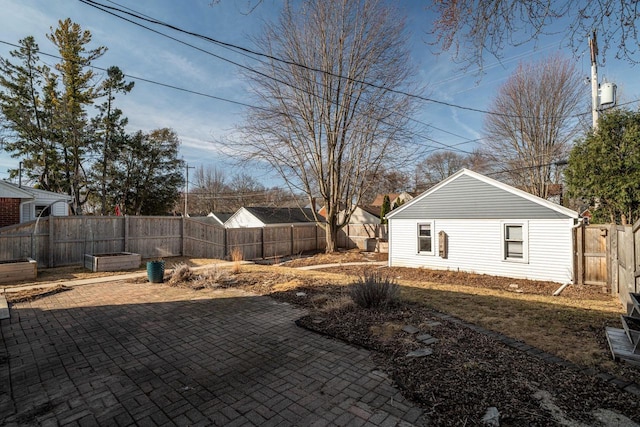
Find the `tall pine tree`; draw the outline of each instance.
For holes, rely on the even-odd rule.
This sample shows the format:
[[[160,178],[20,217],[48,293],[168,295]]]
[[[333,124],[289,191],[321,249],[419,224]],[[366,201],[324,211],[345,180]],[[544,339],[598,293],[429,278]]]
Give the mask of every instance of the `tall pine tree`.
[[[93,165],[92,172],[93,192],[95,192],[100,202],[101,215],[106,215],[116,207],[107,202],[108,198],[109,182],[113,179],[109,174],[109,168],[122,147],[124,129],[128,122],[127,118],[123,116],[122,111],[115,106],[115,98],[118,93],[126,94],[132,90],[134,83],[125,81],[123,72],[116,66],[108,67],[107,76],[100,88],[101,94],[107,98],[98,108],[98,114],[92,121],[95,139],[94,138],[95,150],[99,157]]]
[[[87,50],[87,46],[91,41],[91,33],[87,30],[82,30],[80,26],[68,19],[59,22],[58,27],[46,36],[58,49],[61,60],[55,67],[60,75],[62,86],[57,106],[56,116],[57,130],[61,138],[62,148],[63,170],[65,182],[65,191],[73,197],[73,210],[78,214],[82,213],[82,206],[86,203],[88,195],[87,172],[84,168],[85,159],[89,145],[89,137],[86,108],[92,104],[99,95],[94,82],[94,73],[89,67],[94,60],[102,56],[106,50],[105,46]]]

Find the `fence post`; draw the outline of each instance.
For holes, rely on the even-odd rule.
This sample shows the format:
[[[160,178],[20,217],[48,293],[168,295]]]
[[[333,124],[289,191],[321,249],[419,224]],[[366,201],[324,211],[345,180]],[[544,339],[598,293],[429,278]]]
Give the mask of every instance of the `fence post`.
[[[608,256],[607,263],[609,264],[611,276],[610,277],[611,295],[618,295],[619,293],[618,259],[618,248],[619,242],[617,228],[614,223],[610,228],[611,239],[610,244],[608,248]]]
[[[228,248],[228,244],[227,227],[223,228],[223,259],[226,259],[229,253]]]
[[[185,250],[186,248],[185,241],[185,237],[186,217],[182,215],[181,220],[181,256],[186,256]]]
[[[585,274],[584,269],[584,240],[585,228],[584,223],[580,227],[576,228],[576,234],[577,256],[577,274],[576,281],[578,285],[584,285],[584,278]]]
[[[129,215],[125,214],[124,217],[124,231],[123,235],[124,241],[124,252],[129,252]]]
[[[55,216],[49,216],[48,220],[49,222],[49,236],[48,241],[49,239],[48,262],[48,267],[50,268],[54,267],[55,258],[54,257],[54,224]]]
[[[265,247],[264,236],[264,226],[260,229],[261,231],[261,258],[264,259],[264,252]]]
[[[290,236],[290,250],[288,255],[293,255],[294,251],[294,225],[291,225]]]

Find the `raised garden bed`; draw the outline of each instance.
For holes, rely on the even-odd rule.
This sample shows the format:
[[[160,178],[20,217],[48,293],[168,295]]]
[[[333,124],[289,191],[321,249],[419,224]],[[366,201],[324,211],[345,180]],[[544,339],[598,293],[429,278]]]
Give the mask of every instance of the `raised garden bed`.
[[[37,277],[37,261],[30,258],[24,258],[24,259],[0,261],[0,283],[17,282],[27,280],[35,280]]]
[[[115,271],[134,269],[139,268],[141,263],[141,255],[139,254],[126,252],[117,252],[119,253],[95,254],[85,254],[84,259],[84,267],[94,272]]]

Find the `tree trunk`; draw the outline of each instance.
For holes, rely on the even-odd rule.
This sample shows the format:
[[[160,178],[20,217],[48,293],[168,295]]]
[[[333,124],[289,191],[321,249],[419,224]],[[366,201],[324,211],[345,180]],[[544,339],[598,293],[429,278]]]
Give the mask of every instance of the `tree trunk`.
[[[335,217],[331,219],[333,220],[327,219],[327,223],[325,228],[326,232],[326,248],[325,253],[333,253],[338,251],[338,236],[339,228],[336,223],[336,219]]]

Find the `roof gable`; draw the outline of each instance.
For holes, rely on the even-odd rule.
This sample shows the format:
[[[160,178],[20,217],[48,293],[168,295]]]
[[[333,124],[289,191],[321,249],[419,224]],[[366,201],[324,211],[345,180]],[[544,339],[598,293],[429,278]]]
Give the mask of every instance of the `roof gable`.
[[[18,198],[27,199],[45,199],[49,201],[71,201],[72,197],[68,195],[35,188],[26,186],[22,186],[6,181],[0,181],[0,197]]]
[[[33,193],[27,192],[25,188],[16,185],[12,183],[5,181],[0,181],[0,197],[7,198],[32,199],[34,198]]]
[[[513,187],[467,169],[463,169],[399,208],[387,214],[387,218],[412,218],[418,215],[422,218],[481,219],[520,219],[531,218],[541,219],[578,218],[578,213]]]

